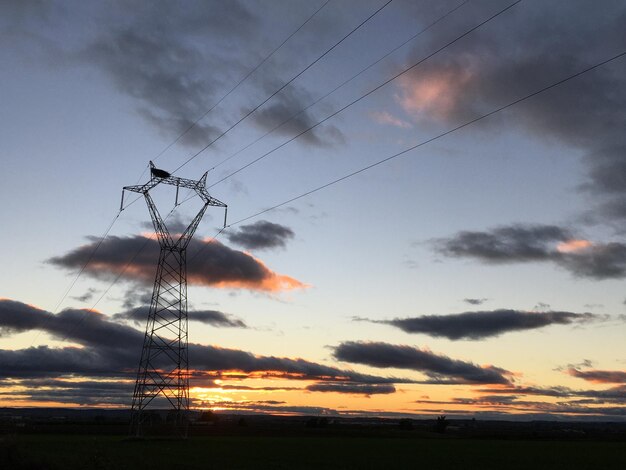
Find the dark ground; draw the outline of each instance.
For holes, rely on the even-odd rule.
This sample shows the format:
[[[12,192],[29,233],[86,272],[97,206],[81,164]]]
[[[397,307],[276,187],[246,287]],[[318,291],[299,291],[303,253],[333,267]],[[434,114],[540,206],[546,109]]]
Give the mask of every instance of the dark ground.
[[[442,432],[434,420],[413,420],[329,418],[221,415],[208,415],[205,422],[197,422],[190,427],[190,436],[187,440],[160,439],[130,440],[125,437],[128,431],[126,412],[94,410],[0,410],[0,469],[165,469],[376,469],[380,468],[475,469],[626,469],[626,423],[537,421],[525,422],[451,420]]]

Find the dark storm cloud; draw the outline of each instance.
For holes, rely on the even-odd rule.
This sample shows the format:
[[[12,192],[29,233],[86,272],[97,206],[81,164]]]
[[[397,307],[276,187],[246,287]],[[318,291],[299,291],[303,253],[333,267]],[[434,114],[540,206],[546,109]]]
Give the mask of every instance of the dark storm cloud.
[[[367,396],[377,394],[389,394],[397,392],[395,388],[392,384],[369,384],[320,382],[306,386],[306,390],[318,392],[331,392],[347,394],[365,395]]]
[[[292,239],[295,234],[291,229],[285,226],[267,221],[263,220],[251,224],[242,226],[237,230],[233,232],[228,232],[226,236],[230,242],[251,250],[258,249],[265,249],[281,247],[285,247],[287,240]]]
[[[454,45],[454,53],[441,54],[424,63],[400,83],[400,104],[417,119],[443,120],[452,125],[456,125],[564,78],[625,50],[626,42],[626,5],[620,1],[607,1],[597,5],[581,0],[566,2],[522,2],[511,9],[497,21],[476,31]],[[573,154],[586,153],[587,177],[582,187],[595,196],[598,205],[593,215],[596,221],[613,224],[626,222],[626,180],[623,176],[626,168],[626,135],[621,124],[626,120],[626,61],[623,57],[516,106],[506,117],[507,121],[547,140],[561,142],[571,149]],[[465,30],[486,16],[485,8],[466,9],[464,14],[448,18],[445,28],[439,28],[417,46],[412,55],[422,57],[426,51],[438,47],[459,31]],[[444,91],[427,97],[419,91],[431,83],[439,83]],[[493,121],[483,123],[493,126],[498,124]]]
[[[404,345],[395,345],[379,342],[350,342],[342,343],[334,348],[333,355],[337,360],[366,365],[371,367],[408,369],[424,373],[431,379],[430,383],[437,383],[480,384],[509,384],[511,373],[503,369],[492,366],[482,366],[469,362],[453,359],[447,356],[436,354],[430,351]]]
[[[409,318],[400,318],[373,322],[388,324],[399,328],[408,333],[421,333],[436,337],[445,337],[452,340],[466,339],[475,340],[497,336],[507,332],[537,329],[556,324],[571,324],[591,321],[600,318],[589,313],[578,313],[558,311],[538,312],[531,312],[506,309],[499,309],[491,311],[485,311],[465,312],[457,314],[437,315],[427,315]]]
[[[528,225],[516,224],[509,226],[498,227],[488,231],[461,231],[451,237],[439,239],[434,242],[435,250],[448,257],[471,258],[490,264],[499,264],[519,262],[550,262],[569,271],[573,276],[600,280],[626,277],[626,244],[617,242],[603,243],[593,243],[587,240],[580,240],[568,229],[551,225]]]
[[[303,283],[290,277],[273,272],[259,260],[245,253],[230,248],[214,240],[210,241],[192,239],[188,248],[189,252],[187,274],[189,284],[215,287],[238,288],[265,291],[280,291],[306,287]],[[70,269],[80,268],[91,259],[84,272],[99,278],[116,278],[123,269],[122,277],[128,280],[136,281],[151,286],[160,249],[157,240],[140,236],[121,237],[109,236],[92,256],[97,240],[91,238],[91,243],[79,247],[62,256],[52,258],[48,261],[57,266]],[[193,255],[200,250],[203,251],[197,256]]]
[[[189,321],[195,321],[217,327],[226,327],[247,328],[247,325],[241,320],[219,311],[211,310],[188,310],[188,317]],[[131,308],[126,311],[114,314],[111,318],[116,321],[123,320],[131,321],[136,325],[145,325],[149,310],[148,306]]]

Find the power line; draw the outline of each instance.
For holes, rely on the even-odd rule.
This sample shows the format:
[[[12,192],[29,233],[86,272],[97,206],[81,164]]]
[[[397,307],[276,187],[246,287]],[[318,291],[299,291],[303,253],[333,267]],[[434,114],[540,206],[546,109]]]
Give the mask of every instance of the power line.
[[[57,313],[60,307],[71,291],[93,258],[95,254],[111,230],[113,226],[118,219],[122,211],[120,210],[114,217],[108,227],[100,238],[88,257],[88,258],[82,266],[69,286],[62,295],[60,299],[56,304],[52,311],[53,315]],[[41,333],[40,329],[31,341],[30,346],[34,343]],[[48,318],[43,325],[44,326],[49,322],[51,317]]]
[[[236,170],[232,172],[216,182],[212,184],[209,188],[218,184],[249,167],[273,153],[308,132],[355,104],[377,91],[402,75],[408,72],[455,43],[479,28],[507,11],[523,0],[518,0],[511,4],[454,39],[397,74],[386,80],[363,95],[357,98],[306,129],[297,134],[288,140]]]
[[[89,312],[93,312],[96,307],[121,278],[126,271],[137,257],[145,248],[150,240],[150,238],[146,237],[144,242],[119,272],[116,277],[91,307],[86,311]],[[82,323],[86,317],[86,312],[85,312],[69,331],[65,334],[61,341],[65,341]],[[164,220],[166,220],[174,213],[176,206],[167,214]],[[96,251],[94,250],[90,259]]]
[[[287,123],[298,117],[312,107],[344,86],[388,57],[400,49],[443,20],[448,16],[469,2],[469,0],[465,0],[445,13],[437,19],[403,42],[369,65],[340,84],[330,91],[320,97],[306,107],[300,110],[265,133],[258,138],[220,162],[213,166],[209,171],[212,171],[233,158],[237,155],[246,150]],[[220,183],[218,182],[208,188]]]
[[[273,206],[241,219],[226,226],[229,228],[295,201],[357,175],[396,158],[425,145],[491,116],[524,101],[547,91],[591,71],[616,60],[626,55],[626,50],[620,53],[584,69],[558,81],[526,95],[498,108],[437,135],[383,159],[361,168],[345,175]]]
[[[312,194],[364,172],[430,143],[478,122],[513,106],[545,92],[620,58],[626,56],[626,50],[620,53],[568,76],[560,80],[497,108],[489,112],[464,123],[394,154],[322,185],[270,207],[236,221],[219,230],[211,240],[215,240],[220,234],[234,226]],[[142,246],[119,273],[113,282],[89,310],[93,310],[120,278],[147,244],[149,240],[148,237]],[[196,258],[210,242],[210,241],[202,246],[189,260]],[[75,328],[66,334],[65,340]],[[174,212],[173,208],[166,219]],[[83,317],[79,323],[85,318]]]
[[[268,60],[321,11],[331,0],[327,0],[318,8],[296,29],[276,47],[260,62],[241,79],[207,111],[187,128],[173,141],[168,145],[158,154],[153,159],[158,158],[175,144],[235,90]],[[123,210],[137,202],[142,197],[138,197],[125,206],[120,209],[113,219],[111,223],[90,254],[88,258],[79,271],[54,308],[53,313],[56,313],[75,285],[108,235]],[[352,31],[284,85],[267,99],[240,120],[240,122],[287,86],[336,47],[392,1],[390,0],[381,7]],[[207,146],[201,150],[201,152],[221,137],[239,123],[236,123]],[[117,278],[92,307],[93,309],[116,282]],[[198,155],[198,153],[189,160],[175,170],[176,172]],[[140,180],[146,172],[147,166],[139,177]],[[31,344],[39,337],[39,332],[32,341]],[[143,247],[134,255],[137,256]],[[186,198],[183,203],[190,199]],[[168,216],[173,212],[174,208]],[[118,277],[122,275],[123,271]]]
[[[267,55],[243,77],[225,94],[205,112],[191,124],[171,142],[156,155],[152,160],[155,161],[174,145],[192,129],[214,109],[264,64],[295,35],[319,13],[331,0],[327,0],[318,8],[286,38]],[[148,167],[146,167],[139,178],[140,180],[145,173]]]
[[[263,101],[248,112],[224,131],[217,137],[191,156],[171,173],[175,173],[185,166],[193,160],[244,120],[279,93],[283,90],[290,84],[313,66],[369,21],[372,18],[393,1],[394,0],[388,0],[373,13],[332,46],[316,59],[299,72]]]

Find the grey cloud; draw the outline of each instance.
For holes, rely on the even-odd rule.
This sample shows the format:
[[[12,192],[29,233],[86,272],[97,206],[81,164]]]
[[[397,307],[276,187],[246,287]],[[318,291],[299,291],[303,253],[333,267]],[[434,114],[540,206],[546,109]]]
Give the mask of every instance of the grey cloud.
[[[367,396],[377,394],[389,394],[397,392],[395,388],[392,384],[369,384],[347,383],[336,382],[336,383],[320,382],[307,386],[305,390],[319,392],[331,392],[347,394],[365,395]]]
[[[4,334],[38,329],[59,338],[78,343],[83,347],[71,347],[53,348],[43,346],[14,350],[0,350],[0,378],[49,378],[69,376],[135,377],[136,366],[144,336],[142,332],[129,326],[117,323],[106,315],[87,310],[67,310],[55,315],[48,312],[14,300],[0,300],[0,327]],[[376,376],[319,364],[303,359],[256,355],[248,351],[195,344],[189,344],[189,354],[192,359],[193,378],[219,378],[224,371],[240,372],[242,379],[250,375],[299,380],[310,380],[372,384],[411,383],[409,379]]]
[[[0,301],[0,330],[4,336],[8,333],[35,330],[45,331],[58,339],[66,339],[94,347],[113,348],[121,348],[129,344],[142,344],[143,334],[138,331],[110,321],[106,315],[85,309],[67,309],[55,314],[37,308],[17,301],[5,299]]]
[[[213,406],[236,411],[239,413],[245,412],[254,413],[274,413],[319,416],[337,416],[340,414],[335,410],[330,408],[310,406],[299,406],[287,405],[280,401],[269,400],[236,402],[230,401],[225,401],[214,400],[207,402],[200,402],[199,406]]]
[[[376,323],[382,323],[394,326],[408,333],[421,333],[436,337],[445,337],[452,340],[466,339],[475,340],[498,336],[507,332],[537,329],[556,324],[566,325],[590,321],[601,318],[590,313],[578,313],[559,311],[537,312],[531,312],[507,309],[499,309],[491,311],[479,311],[442,315],[427,315],[409,318],[397,318],[392,320],[374,321]]]
[[[530,225],[514,224],[516,225],[498,227],[488,232],[470,231],[461,231],[452,237],[435,240],[435,247],[441,253],[447,256],[476,258],[486,262],[495,263],[506,263],[514,261],[522,262],[531,261],[542,261],[548,259],[553,253],[555,248],[550,245],[572,239],[573,235],[569,230],[553,225]]]
[[[300,281],[274,272],[261,262],[248,254],[230,248],[216,241],[207,241],[192,239],[187,250],[192,254],[188,259],[187,275],[189,284],[219,287],[241,288],[265,291],[278,291],[305,287]],[[155,266],[158,259],[159,247],[157,240],[140,236],[121,237],[109,236],[92,256],[96,242],[93,238],[90,243],[75,249],[64,255],[47,260],[54,265],[69,269],[81,268],[90,259],[84,272],[98,278],[116,278],[124,268],[123,278],[146,285],[152,285]],[[192,255],[201,250],[202,254],[198,256]]]
[[[609,383],[626,384],[626,371],[622,370],[599,370],[597,369],[583,370],[573,367],[566,370],[569,375],[586,380],[587,381],[598,383]]]
[[[538,420],[553,419],[554,415],[559,415],[563,416],[570,415],[577,420],[584,419],[583,416],[594,417],[601,417],[605,419],[609,417],[626,417],[626,408],[619,406],[597,406],[603,403],[602,401],[588,400],[571,400],[564,402],[553,403],[525,400],[521,400],[515,396],[498,398],[497,396],[481,396],[476,398],[453,398],[449,400],[419,400],[414,403],[434,405],[441,405],[454,407],[444,411],[447,415],[455,416],[468,414],[472,416],[497,417],[511,419],[515,417],[527,420],[531,417]],[[482,407],[492,410],[483,412],[476,412],[475,407]],[[471,410],[459,410],[459,405],[471,406]]]
[[[621,1],[609,1],[593,5],[586,1],[521,3],[487,28],[481,28],[455,45],[455,54],[442,54],[422,64],[404,83],[416,84],[436,79],[447,86],[441,102],[434,101],[432,112],[419,114],[418,119],[441,119],[456,125],[561,79],[624,50],[626,35],[623,25],[626,18],[626,6]],[[626,138],[621,125],[626,118],[626,61],[622,58],[568,82],[516,107],[508,118],[537,136],[563,143],[577,153],[585,151],[588,174],[583,187],[595,195],[598,206],[594,214],[597,222],[612,224],[626,222],[626,181],[622,176],[626,167]],[[429,35],[430,46],[424,48],[421,43],[411,54],[420,57],[449,39],[453,31],[464,30],[486,15],[485,8],[466,9],[464,15],[449,17],[446,26]]]
[[[91,405],[115,405],[126,406],[130,405],[131,398],[134,385],[134,381],[109,381],[105,380],[93,381],[88,380],[72,381],[57,379],[23,379],[2,382],[0,385],[9,387],[10,391],[4,391],[0,387],[0,394],[4,400],[11,401],[12,397],[19,396],[18,401],[26,399],[36,401],[51,401],[70,404]]]
[[[499,264],[519,262],[550,262],[569,271],[573,276],[600,280],[626,277],[626,244],[617,242],[601,243],[588,242],[588,246],[570,250],[566,249],[559,249],[559,245],[575,241],[575,234],[565,228],[549,225],[528,225],[516,224],[510,226],[498,227],[489,231],[462,231],[450,237],[436,240],[434,246],[436,251],[448,257],[472,258],[490,264]]]
[[[481,305],[490,299],[484,298],[466,298],[462,300],[471,305]]]
[[[189,321],[194,321],[217,327],[226,327],[247,328],[245,322],[232,316],[219,311],[211,310],[188,310],[188,317]],[[122,320],[131,321],[136,325],[145,325],[149,310],[147,305],[142,307],[137,307],[112,315],[111,319],[118,321]]]
[[[250,56],[250,38],[258,34],[258,18],[240,2],[190,2],[180,5],[160,1],[147,4],[126,4],[122,7],[109,9],[103,17],[111,16],[110,22],[101,21],[101,32],[81,53],[82,60],[98,67],[108,75],[119,90],[135,99],[139,113],[169,137],[179,135],[193,124],[194,120],[203,115],[217,99],[216,92],[225,88],[232,77],[241,75],[246,67],[238,61]],[[182,139],[184,143],[191,145],[205,144],[218,134],[219,130],[215,125],[201,122]]]
[[[253,122],[261,129],[268,132],[275,129],[277,133],[290,137],[297,135],[313,126],[318,121],[307,111],[300,112],[315,100],[306,91],[291,84],[269,102],[254,113],[251,117]],[[301,141],[310,145],[325,147],[346,142],[342,132],[334,125],[319,126],[313,130],[305,133],[300,137]],[[270,85],[266,86],[266,91],[269,96],[274,90],[279,89],[282,85],[272,81]]]
[[[96,289],[92,288],[88,288],[86,292],[83,294],[79,296],[72,297],[72,298],[81,302],[86,302],[92,299],[97,292],[98,292]]]
[[[242,246],[247,249],[265,249],[281,247],[285,247],[287,240],[293,238],[295,235],[291,229],[285,226],[267,221],[262,220],[251,224],[241,226],[236,232],[228,232],[226,235],[230,242]]]
[[[565,253],[554,256],[556,262],[563,267],[578,277],[582,277],[598,279],[609,279],[622,278],[626,277],[626,244],[615,242],[603,244],[597,244],[586,250],[582,250],[579,252]]]
[[[271,356],[259,356],[246,351],[210,346],[195,345],[190,345],[190,357],[194,358],[194,368],[206,371],[238,371],[244,374],[261,373],[268,378],[281,377],[297,380],[322,380],[355,382],[365,384],[380,384],[409,383],[413,381],[402,378],[374,376],[315,363],[299,358],[295,359]]]
[[[487,384],[509,384],[511,373],[503,369],[492,366],[482,366],[469,362],[453,359],[447,356],[436,354],[430,351],[404,345],[396,345],[380,342],[350,342],[342,343],[334,348],[333,355],[337,360],[382,368],[397,368],[417,371],[423,373],[431,379],[430,383]]]
[[[588,398],[600,403],[613,403],[611,402],[623,403],[626,398],[626,386],[621,385],[604,390],[578,390],[567,387],[560,386],[550,387],[540,387],[524,386],[483,389],[479,392],[494,394],[506,394],[544,396],[548,397],[563,398]]]
[[[11,377],[16,378],[33,377],[123,377],[130,378],[135,375],[136,369],[132,364],[137,361],[133,353],[117,353],[113,356],[110,350],[95,348],[97,347],[81,348],[74,347],[52,348],[45,346],[14,350],[0,349],[0,363],[3,367],[0,371],[0,377]],[[135,354],[139,354],[140,350],[136,349]]]

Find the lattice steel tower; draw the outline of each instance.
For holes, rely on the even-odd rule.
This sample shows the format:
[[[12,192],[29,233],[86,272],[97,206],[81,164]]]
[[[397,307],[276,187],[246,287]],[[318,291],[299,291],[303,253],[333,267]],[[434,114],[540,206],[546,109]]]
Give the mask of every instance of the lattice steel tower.
[[[206,188],[207,172],[198,181],[171,176],[168,172],[158,169],[150,162],[151,177],[147,184],[123,187],[122,208],[125,190],[144,195],[160,246],[160,252],[143,345],[132,402],[131,435],[142,436],[155,417],[145,410],[149,405],[156,406],[161,402],[170,409],[166,431],[182,437],[187,435],[187,416],[189,408],[188,335],[186,262],[186,249],[201,219],[209,206],[228,207],[224,203],[210,196]],[[194,190],[204,203],[201,209],[183,233],[175,241],[171,236],[149,192],[159,184],[176,186],[176,204],[180,187]]]

